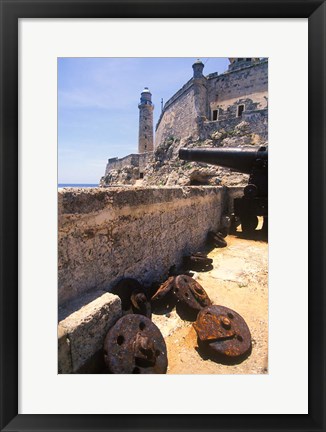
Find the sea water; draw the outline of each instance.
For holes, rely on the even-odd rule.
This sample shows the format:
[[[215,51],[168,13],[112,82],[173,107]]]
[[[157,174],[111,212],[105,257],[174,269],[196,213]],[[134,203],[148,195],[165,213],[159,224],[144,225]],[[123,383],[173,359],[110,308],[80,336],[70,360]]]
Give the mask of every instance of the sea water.
[[[98,184],[71,184],[59,183],[58,186],[58,188],[62,188],[67,187],[72,188],[70,187],[77,188],[89,188],[98,187]]]

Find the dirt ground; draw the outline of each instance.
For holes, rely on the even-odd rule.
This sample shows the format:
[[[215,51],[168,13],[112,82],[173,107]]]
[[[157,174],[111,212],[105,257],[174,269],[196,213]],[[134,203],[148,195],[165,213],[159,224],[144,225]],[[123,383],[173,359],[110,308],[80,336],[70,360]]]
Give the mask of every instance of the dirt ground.
[[[213,249],[207,256],[213,259],[213,267],[210,271],[195,273],[194,277],[203,287],[214,304],[226,306],[239,313],[245,320],[250,330],[252,339],[252,351],[248,358],[236,365],[225,365],[216,363],[198,352],[197,337],[191,322],[182,320],[177,313],[175,308],[165,314],[154,314],[151,319],[160,329],[165,339],[168,356],[168,374],[268,374],[268,244],[261,231],[257,230],[251,238],[243,238],[240,229],[236,234],[227,236],[228,247]]]

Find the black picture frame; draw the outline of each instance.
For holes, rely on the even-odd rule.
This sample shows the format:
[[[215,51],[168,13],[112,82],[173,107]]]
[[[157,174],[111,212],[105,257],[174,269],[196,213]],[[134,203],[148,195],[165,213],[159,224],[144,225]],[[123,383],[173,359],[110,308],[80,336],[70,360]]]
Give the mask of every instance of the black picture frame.
[[[1,408],[1,431],[134,431],[138,430],[155,431],[207,430],[228,431],[256,430],[263,431],[325,431],[325,272],[324,268],[325,254],[325,49],[325,27],[326,9],[324,1],[302,0],[267,1],[263,0],[198,0],[152,1],[68,0],[64,1],[0,0],[1,25],[1,152],[0,156],[1,170],[1,247],[0,251],[1,265]],[[309,50],[309,162],[309,310],[309,413],[304,415],[120,415],[18,415],[18,191],[18,18],[220,18],[308,18]]]

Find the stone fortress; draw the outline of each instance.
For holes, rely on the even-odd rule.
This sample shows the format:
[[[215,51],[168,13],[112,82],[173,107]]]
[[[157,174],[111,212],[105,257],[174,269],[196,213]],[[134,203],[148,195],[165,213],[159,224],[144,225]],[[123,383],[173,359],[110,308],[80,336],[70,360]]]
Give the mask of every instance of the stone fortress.
[[[203,75],[204,65],[200,59],[192,65],[193,75],[191,79],[165,103],[155,129],[155,140],[153,132],[153,110],[152,95],[147,87],[142,91],[139,106],[139,132],[138,153],[129,155],[123,158],[109,158],[105,173],[100,182],[100,186],[108,186],[141,184],[145,186],[156,185],[166,186],[200,184],[219,184],[234,185],[242,179],[216,167],[210,167],[200,172],[192,166],[178,159],[177,154],[180,147],[230,147],[267,145],[268,135],[268,60],[257,58],[229,58],[229,69],[222,74],[212,73],[207,76]],[[187,180],[185,176],[185,168],[187,172]]]

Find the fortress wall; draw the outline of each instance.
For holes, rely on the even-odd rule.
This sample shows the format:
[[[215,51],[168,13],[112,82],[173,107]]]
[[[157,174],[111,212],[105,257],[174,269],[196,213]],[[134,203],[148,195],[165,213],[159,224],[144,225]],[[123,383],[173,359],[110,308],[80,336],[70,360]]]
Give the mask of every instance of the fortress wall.
[[[155,148],[165,141],[168,137],[181,138],[194,134],[195,136],[197,133],[197,111],[195,105],[195,93],[193,85],[188,85],[183,92],[177,92],[178,97],[172,99],[172,100],[169,104],[165,106],[165,110],[158,124],[155,136]]]
[[[122,158],[118,159],[118,158],[114,161],[110,162],[106,165],[106,169],[105,174],[106,175],[112,170],[118,170],[123,168],[124,167],[132,165],[132,166],[137,167],[139,166],[140,168],[141,169],[145,167],[152,153],[153,152],[149,152],[147,153],[135,154],[131,154]]]
[[[246,134],[258,137],[264,142],[268,141],[268,110],[266,109],[249,111],[244,111],[241,117],[236,117],[235,113],[236,107],[234,106],[229,108],[228,114],[230,111],[232,115],[227,115],[221,114],[218,121],[205,121],[201,123],[201,131],[200,138],[203,140],[208,139],[217,131],[225,130],[229,137],[236,137],[236,126],[243,122],[247,122],[246,130]],[[248,99],[243,101],[247,103]],[[250,144],[259,144],[253,142]]]
[[[79,298],[83,293],[93,290],[109,290],[121,277],[133,277],[148,285],[152,282],[167,277],[171,266],[180,265],[183,256],[200,250],[204,246],[208,230],[218,230],[223,207],[228,205],[228,190],[220,187],[199,187],[165,188],[154,187],[141,189],[124,188],[65,189],[58,192],[59,223],[58,236],[58,276],[59,306],[70,300]]]
[[[268,60],[254,65],[219,75],[212,74],[202,81],[191,80],[168,101],[165,106],[156,130],[155,147],[163,143],[167,138],[172,137],[181,139],[193,135],[196,140],[198,133],[201,139],[206,139],[209,134],[222,128],[232,129],[243,120],[251,124],[252,132],[258,134],[263,140],[267,140],[268,73]],[[213,122],[211,116],[211,111],[219,108],[219,115],[217,121]],[[241,116],[237,117],[239,104],[245,105],[245,110]],[[205,114],[208,119],[205,123]]]
[[[106,167],[105,175],[107,175],[110,170],[117,170],[122,168],[125,166],[129,165],[133,165],[137,164],[138,154],[131,154],[129,155],[119,159],[117,157],[117,160],[112,162],[108,162],[107,166]]]
[[[251,99],[253,102],[257,102],[257,109],[267,108],[267,100],[264,98],[268,96],[268,61],[263,61],[263,62],[247,67],[243,69],[225,73],[209,80],[208,95],[209,103],[212,109],[219,107],[226,109],[227,107],[236,103],[238,99]]]

